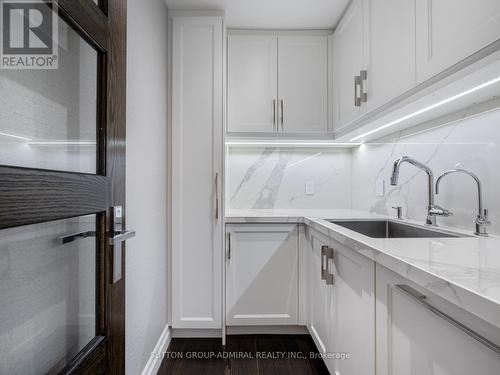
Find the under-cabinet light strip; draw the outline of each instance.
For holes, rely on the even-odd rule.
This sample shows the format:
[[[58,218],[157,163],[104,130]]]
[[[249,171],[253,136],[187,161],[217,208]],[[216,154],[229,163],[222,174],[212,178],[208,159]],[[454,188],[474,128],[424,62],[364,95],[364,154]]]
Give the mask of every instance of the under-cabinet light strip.
[[[429,106],[405,116],[396,120],[376,128],[372,130],[350,139],[351,142],[358,141],[363,138],[379,131],[393,126],[422,114],[431,110],[449,103],[471,94],[477,91],[490,86],[496,83],[500,82],[500,77],[496,78],[477,86],[456,95],[448,98]]]
[[[63,145],[61,146],[70,145],[96,145],[96,141],[30,141],[26,143],[29,145]]]
[[[31,139],[26,137],[20,136],[15,135],[6,133],[0,132],[0,136],[3,136],[12,138],[27,142],[31,141]]]
[[[361,145],[361,143],[356,143],[348,142],[350,143],[318,142],[247,142],[243,141],[239,142],[229,141],[225,145],[234,146],[312,146],[335,147],[353,147]]]

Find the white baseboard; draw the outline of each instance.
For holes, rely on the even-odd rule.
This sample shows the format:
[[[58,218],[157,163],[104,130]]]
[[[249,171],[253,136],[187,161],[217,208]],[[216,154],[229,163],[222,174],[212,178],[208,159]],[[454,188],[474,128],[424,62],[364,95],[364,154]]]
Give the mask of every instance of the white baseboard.
[[[171,328],[167,325],[163,331],[155,347],[153,352],[152,352],[148,361],[141,374],[142,375],[156,375],[159,369],[164,357],[163,353],[166,352],[172,338],[172,332]]]
[[[276,326],[272,325],[270,326],[227,326],[226,331],[227,335],[260,335],[265,334],[284,335],[288,334],[291,335],[308,334],[308,329],[304,326],[292,326],[294,325]]]
[[[222,329],[177,329],[173,329],[172,337],[179,338],[217,338],[222,337]]]

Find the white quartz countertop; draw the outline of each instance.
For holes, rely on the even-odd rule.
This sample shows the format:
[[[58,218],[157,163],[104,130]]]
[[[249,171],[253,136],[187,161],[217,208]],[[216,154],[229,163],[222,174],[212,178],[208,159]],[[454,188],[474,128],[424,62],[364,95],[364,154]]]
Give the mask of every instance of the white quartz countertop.
[[[446,238],[384,239],[372,238],[326,221],[325,219],[337,220],[387,218],[383,216],[355,210],[320,210],[226,210],[226,223],[304,223],[386,267],[447,300],[495,325],[500,328],[500,237],[492,236],[483,238],[477,237]],[[440,228],[467,235],[471,233],[455,229],[442,227]],[[404,221],[413,224],[421,224],[420,222]]]

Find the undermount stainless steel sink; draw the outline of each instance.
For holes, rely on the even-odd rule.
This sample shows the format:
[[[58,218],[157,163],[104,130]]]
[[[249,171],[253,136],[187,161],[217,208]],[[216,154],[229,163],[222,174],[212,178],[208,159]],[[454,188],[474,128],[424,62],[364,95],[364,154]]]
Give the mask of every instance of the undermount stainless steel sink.
[[[448,232],[437,229],[423,228],[408,224],[386,220],[352,220],[348,221],[340,220],[329,220],[330,222],[348,229],[373,238],[450,238],[467,237],[462,235]]]

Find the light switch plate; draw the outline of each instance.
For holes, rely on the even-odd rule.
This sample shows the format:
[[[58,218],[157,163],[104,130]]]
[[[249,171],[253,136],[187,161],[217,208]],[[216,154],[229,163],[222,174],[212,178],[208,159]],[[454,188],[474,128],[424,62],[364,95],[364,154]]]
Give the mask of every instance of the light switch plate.
[[[383,179],[377,179],[376,182],[376,189],[375,187],[377,197],[383,197],[385,194],[385,180]]]
[[[315,194],[314,187],[314,181],[307,181],[305,184],[305,194],[308,195],[313,195]]]

